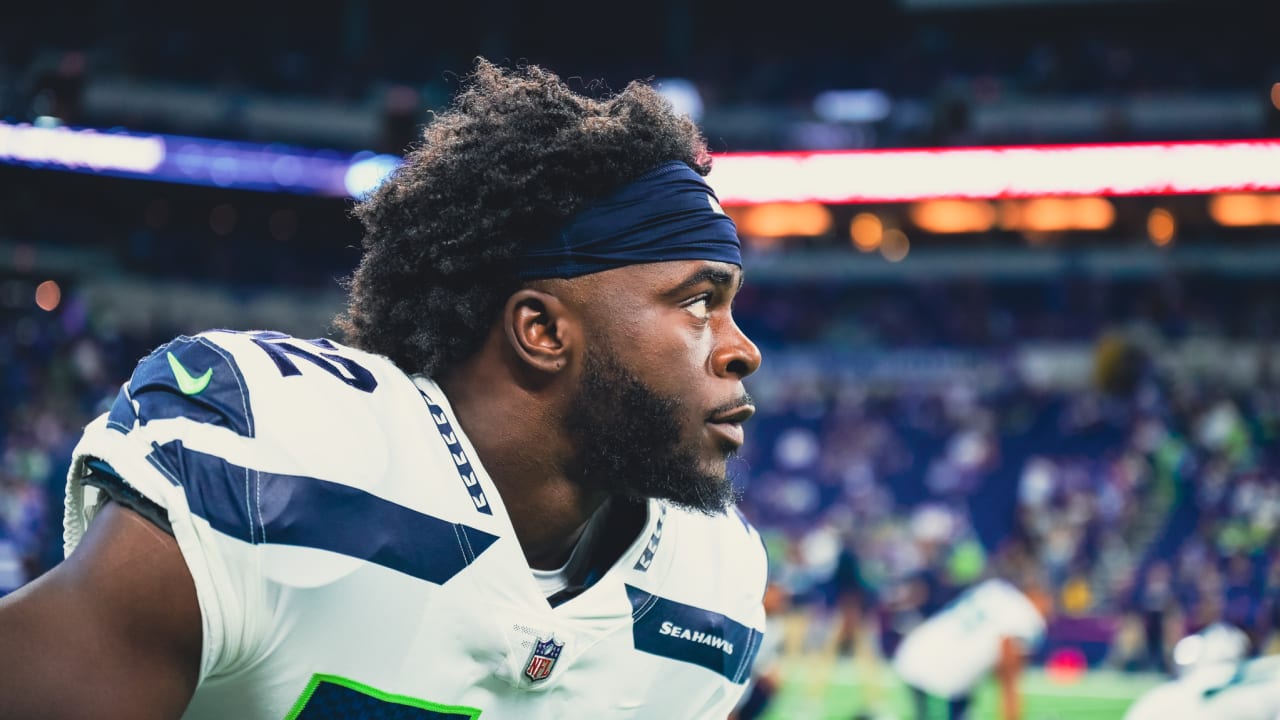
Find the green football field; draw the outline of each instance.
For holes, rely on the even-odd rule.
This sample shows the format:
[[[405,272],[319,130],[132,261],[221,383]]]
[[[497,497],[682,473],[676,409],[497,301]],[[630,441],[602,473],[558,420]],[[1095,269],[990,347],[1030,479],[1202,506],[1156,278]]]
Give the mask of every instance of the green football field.
[[[874,667],[848,660],[832,662],[814,658],[798,658],[783,665],[783,687],[765,716],[766,720],[852,720],[857,717],[878,720],[914,720],[909,692],[898,683],[891,670],[882,666]],[[1029,669],[1022,679],[1023,720],[1119,720],[1135,698],[1165,679],[1157,675],[1130,675],[1107,671],[1091,671],[1070,682],[1052,680],[1038,669]],[[990,682],[979,689],[970,712],[970,720],[1000,720],[998,699],[995,684]],[[931,718],[945,718],[945,708],[940,704],[931,708]]]

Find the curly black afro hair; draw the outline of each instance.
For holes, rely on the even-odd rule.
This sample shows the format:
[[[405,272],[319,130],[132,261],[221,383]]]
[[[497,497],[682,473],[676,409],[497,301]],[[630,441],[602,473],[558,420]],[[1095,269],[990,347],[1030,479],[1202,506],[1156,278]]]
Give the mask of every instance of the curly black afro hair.
[[[436,117],[401,167],[354,211],[364,225],[363,258],[349,283],[349,304],[336,323],[350,345],[389,357],[404,371],[440,377],[479,349],[507,298],[522,285],[516,275],[523,250],[532,240],[548,236],[586,205],[666,161],[681,160],[705,176],[711,165],[705,142],[690,118],[677,115],[663,97],[642,82],[632,82],[622,92],[597,100],[572,92],[556,75],[534,65],[507,70],[480,59],[451,108]]]

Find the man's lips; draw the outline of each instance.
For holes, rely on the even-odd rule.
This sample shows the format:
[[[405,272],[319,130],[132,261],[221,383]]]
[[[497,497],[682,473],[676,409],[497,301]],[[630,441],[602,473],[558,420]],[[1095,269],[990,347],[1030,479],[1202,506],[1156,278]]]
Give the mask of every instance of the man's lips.
[[[707,423],[712,432],[720,436],[735,447],[739,447],[744,443],[745,435],[742,424],[754,414],[755,410],[754,406],[749,404],[743,404],[729,410],[717,413],[708,419]]]
[[[740,425],[752,416],[755,412],[755,406],[748,402],[744,402],[729,409],[716,412],[708,418],[708,422],[719,424],[733,424]]]

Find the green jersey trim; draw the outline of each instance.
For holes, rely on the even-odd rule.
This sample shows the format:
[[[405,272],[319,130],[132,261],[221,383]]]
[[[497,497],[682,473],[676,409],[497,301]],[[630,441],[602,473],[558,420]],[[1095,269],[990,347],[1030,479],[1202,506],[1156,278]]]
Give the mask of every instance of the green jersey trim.
[[[316,690],[324,683],[331,683],[371,697],[383,702],[407,706],[445,715],[462,720],[475,720],[481,715],[481,710],[473,707],[437,703],[418,698],[386,692],[351,679],[335,675],[317,673],[313,675],[307,686],[292,707],[285,720],[297,720],[306,708]]]

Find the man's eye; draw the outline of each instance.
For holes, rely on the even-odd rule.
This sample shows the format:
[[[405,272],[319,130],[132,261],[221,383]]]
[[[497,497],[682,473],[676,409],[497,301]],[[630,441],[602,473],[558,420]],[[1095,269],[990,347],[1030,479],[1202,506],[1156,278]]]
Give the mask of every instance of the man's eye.
[[[706,319],[709,315],[709,298],[705,297],[701,297],[684,306],[689,312],[699,319]]]

